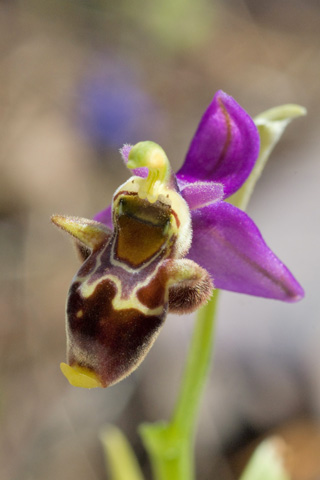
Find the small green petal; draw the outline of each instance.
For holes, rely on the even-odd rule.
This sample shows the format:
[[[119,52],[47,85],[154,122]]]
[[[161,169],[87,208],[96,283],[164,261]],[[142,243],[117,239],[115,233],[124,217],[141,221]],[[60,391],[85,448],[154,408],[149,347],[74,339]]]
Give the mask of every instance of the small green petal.
[[[249,177],[242,187],[234,195],[229,198],[230,203],[243,210],[245,210],[253,193],[256,183],[260,177],[272,151],[284,132],[288,124],[295,118],[302,116],[306,114],[306,108],[292,104],[287,104],[277,107],[275,107],[264,112],[257,116],[254,120],[259,132],[260,138],[260,152],[254,168]]]
[[[144,480],[144,478],[137,460],[133,451],[128,441],[121,431],[116,426],[109,425],[103,429],[100,435],[100,438],[103,445],[106,461],[108,469],[111,475],[111,480]]]
[[[290,477],[283,463],[283,449],[284,445],[280,438],[273,437],[262,442],[255,451],[240,478],[240,480],[290,480]]]

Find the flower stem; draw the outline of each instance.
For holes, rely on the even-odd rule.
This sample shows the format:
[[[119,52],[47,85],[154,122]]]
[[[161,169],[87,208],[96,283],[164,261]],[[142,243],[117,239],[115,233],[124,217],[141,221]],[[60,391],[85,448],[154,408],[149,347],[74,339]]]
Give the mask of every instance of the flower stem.
[[[199,311],[180,390],[171,422],[159,422],[155,424],[143,424],[139,430],[151,460],[155,480],[194,480],[194,468],[193,447],[195,430],[200,401],[208,375],[214,337],[215,317],[218,295],[217,289],[208,304]]]

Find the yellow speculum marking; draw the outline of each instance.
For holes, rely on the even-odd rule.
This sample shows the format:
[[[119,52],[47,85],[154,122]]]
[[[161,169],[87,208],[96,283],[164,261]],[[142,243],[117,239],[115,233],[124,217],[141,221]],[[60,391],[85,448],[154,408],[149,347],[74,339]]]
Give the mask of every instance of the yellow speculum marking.
[[[158,252],[159,252],[166,242],[167,238],[164,234],[162,226],[156,226],[141,222],[139,222],[127,216],[123,216],[118,219],[119,225],[119,232],[116,247],[116,254],[118,259],[128,263],[133,267],[137,267],[154,256]]]
[[[76,364],[77,365],[71,366],[63,362],[60,364],[60,368],[63,374],[67,379],[72,386],[84,388],[91,388],[102,387],[101,382],[96,373],[89,369]]]

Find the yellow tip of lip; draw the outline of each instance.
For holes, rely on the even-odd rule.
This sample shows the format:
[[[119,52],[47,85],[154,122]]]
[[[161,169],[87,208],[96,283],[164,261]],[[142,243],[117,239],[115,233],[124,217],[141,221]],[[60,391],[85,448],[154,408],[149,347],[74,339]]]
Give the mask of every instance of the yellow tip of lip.
[[[101,382],[96,374],[91,370],[87,368],[77,365],[71,366],[64,363],[60,363],[60,368],[63,374],[67,379],[72,386],[84,388],[91,388],[102,387]]]

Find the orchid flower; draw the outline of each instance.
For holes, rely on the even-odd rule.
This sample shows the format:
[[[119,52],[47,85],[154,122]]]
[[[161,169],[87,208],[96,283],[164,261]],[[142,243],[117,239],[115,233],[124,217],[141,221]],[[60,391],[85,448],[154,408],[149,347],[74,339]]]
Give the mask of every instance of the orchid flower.
[[[210,299],[213,287],[290,302],[303,298],[303,290],[290,272],[265,243],[257,227],[246,213],[225,200],[240,189],[252,171],[259,153],[259,133],[252,119],[230,96],[219,90],[214,97],[203,117],[189,148],[184,164],[176,174],[172,172],[168,158],[160,146],[152,142],[141,142],[132,147],[126,144],[120,151],[127,166],[134,175],[116,190],[111,206],[99,213],[91,220],[56,215],[51,218],[55,224],[76,238],[84,262],[71,284],[67,304],[68,364],[61,364],[61,369],[72,385],[86,387],[109,386],[123,379],[139,365],[151,347],[163,324],[168,312],[183,313],[194,311]]]

